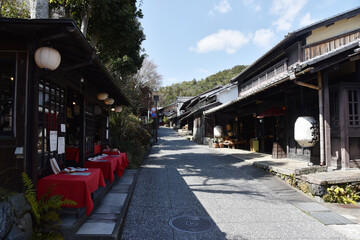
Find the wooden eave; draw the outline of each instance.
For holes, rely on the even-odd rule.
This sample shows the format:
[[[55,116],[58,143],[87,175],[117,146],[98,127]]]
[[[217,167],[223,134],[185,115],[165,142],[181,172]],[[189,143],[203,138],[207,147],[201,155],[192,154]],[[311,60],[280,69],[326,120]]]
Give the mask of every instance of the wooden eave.
[[[33,46],[30,50],[30,55],[33,55],[36,48],[47,45],[50,45],[59,51],[62,59],[59,68],[50,74],[61,74],[72,79],[75,85],[79,85],[81,74],[85,80],[85,86],[98,91],[95,95],[99,92],[108,92],[109,96],[115,99],[115,104],[129,106],[130,104],[126,97],[122,93],[114,78],[101,61],[94,48],[92,48],[88,41],[75,24],[73,20],[67,19],[18,19],[0,18],[0,28],[1,42],[11,41],[24,42],[29,46]]]

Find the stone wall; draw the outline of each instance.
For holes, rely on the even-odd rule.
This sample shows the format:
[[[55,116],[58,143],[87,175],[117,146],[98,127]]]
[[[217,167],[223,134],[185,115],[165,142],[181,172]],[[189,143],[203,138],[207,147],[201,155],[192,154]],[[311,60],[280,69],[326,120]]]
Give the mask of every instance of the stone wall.
[[[27,202],[23,194],[18,193],[8,197],[7,200],[0,200],[0,239],[9,240],[17,240],[30,239],[32,235],[33,230],[32,229],[32,220],[30,212],[30,206]]]

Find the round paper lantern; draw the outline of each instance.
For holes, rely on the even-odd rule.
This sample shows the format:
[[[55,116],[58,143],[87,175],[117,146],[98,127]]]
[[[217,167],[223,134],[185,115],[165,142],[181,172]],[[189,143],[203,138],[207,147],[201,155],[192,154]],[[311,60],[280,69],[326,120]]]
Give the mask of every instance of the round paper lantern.
[[[122,111],[122,107],[120,106],[116,106],[115,108],[115,112],[120,113]]]
[[[112,105],[114,103],[114,99],[112,98],[108,98],[104,100],[104,103],[107,105]]]
[[[304,116],[302,117],[298,117],[298,118],[295,123],[294,130],[294,137],[297,142],[300,146],[304,148],[308,147],[312,147],[315,145],[319,138],[319,133],[318,124],[316,120],[312,117],[308,116]]]
[[[60,65],[61,59],[60,53],[56,50],[52,48],[48,47],[40,47],[42,48],[38,48],[35,52],[35,61],[38,67],[41,68],[45,69],[54,70]]]
[[[214,133],[214,137],[222,137],[223,131],[222,132],[222,127],[218,125],[216,126],[215,126],[213,131]]]
[[[108,98],[108,94],[104,92],[102,93],[98,93],[97,95],[97,99],[100,100],[104,100]]]

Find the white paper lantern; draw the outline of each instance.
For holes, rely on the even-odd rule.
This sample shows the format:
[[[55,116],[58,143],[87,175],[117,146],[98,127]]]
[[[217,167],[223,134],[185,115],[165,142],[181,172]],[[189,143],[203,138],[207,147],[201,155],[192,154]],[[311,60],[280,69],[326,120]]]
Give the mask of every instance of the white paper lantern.
[[[115,112],[120,113],[122,111],[122,107],[120,106],[116,106],[115,108]]]
[[[112,98],[108,98],[104,100],[104,103],[107,105],[112,105],[114,103],[114,99]]]
[[[214,137],[222,137],[223,131],[222,132],[222,127],[218,125],[216,126],[215,126],[213,131],[214,133]]]
[[[312,117],[308,116],[304,116],[302,117],[298,117],[298,118],[295,123],[294,130],[294,137],[297,142],[300,146],[304,148],[308,147],[312,147],[315,145],[319,138],[319,133],[318,124],[316,120]]]
[[[104,93],[98,93],[97,95],[97,99],[102,101],[103,100],[107,99],[108,97],[108,93],[102,92]]]
[[[45,69],[54,70],[60,65],[61,59],[60,53],[56,50],[52,48],[48,47],[40,47],[42,48],[38,48],[35,53],[35,61],[38,67],[41,68]]]

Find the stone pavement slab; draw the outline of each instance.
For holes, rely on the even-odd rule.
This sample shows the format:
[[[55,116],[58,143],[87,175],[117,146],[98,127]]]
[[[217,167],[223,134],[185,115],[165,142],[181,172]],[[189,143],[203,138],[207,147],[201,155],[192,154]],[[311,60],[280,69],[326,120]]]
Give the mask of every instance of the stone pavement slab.
[[[130,199],[133,188],[133,183],[136,178],[137,170],[126,170],[121,179],[117,178],[114,182],[112,187],[106,195],[100,201],[86,220],[71,239],[84,239],[88,240],[95,239],[119,239],[120,230]]]
[[[301,179],[306,181],[320,185],[337,184],[345,183],[360,182],[360,170],[356,169],[353,170],[341,170],[337,171],[320,173],[303,175],[302,174]]]

